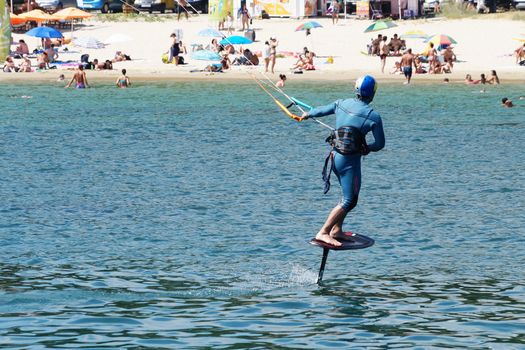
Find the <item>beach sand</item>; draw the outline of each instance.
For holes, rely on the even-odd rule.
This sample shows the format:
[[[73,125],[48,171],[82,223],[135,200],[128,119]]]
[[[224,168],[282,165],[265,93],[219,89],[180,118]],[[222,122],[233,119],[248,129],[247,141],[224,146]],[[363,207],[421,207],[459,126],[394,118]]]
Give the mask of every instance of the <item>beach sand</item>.
[[[293,75],[291,68],[296,59],[292,57],[277,58],[276,73],[268,75],[278,81],[278,74],[285,73],[289,80],[352,80],[363,74],[372,74],[380,81],[404,81],[404,76],[388,74],[399,57],[388,57],[384,74],[380,72],[379,58],[364,54],[367,44],[380,33],[390,38],[394,33],[400,35],[410,30],[419,29],[428,34],[448,34],[458,42],[453,48],[459,61],[455,64],[453,73],[436,75],[416,74],[412,81],[442,81],[445,77],[453,81],[462,81],[468,72],[477,80],[482,72],[490,77],[490,70],[495,69],[503,81],[525,82],[525,67],[516,65],[512,53],[521,43],[515,39],[525,32],[525,22],[488,17],[479,19],[448,20],[444,18],[396,21],[398,27],[376,32],[364,33],[364,29],[373,22],[367,20],[341,19],[337,25],[333,25],[330,18],[314,18],[324,27],[313,29],[309,37],[302,31],[295,32],[295,28],[306,20],[286,19],[254,20],[253,27],[256,32],[256,42],[246,46],[253,51],[261,51],[265,41],[274,35],[279,41],[278,52],[301,52],[304,46],[318,54],[315,62],[316,70]],[[189,54],[185,56],[186,65],[178,66],[161,63],[162,54],[168,51],[171,44],[170,34],[176,29],[183,29],[182,41],[190,52],[193,44],[208,44],[212,39],[197,36],[198,31],[207,27],[216,27],[216,22],[208,19],[207,15],[200,15],[178,22],[169,15],[156,22],[141,20],[118,22],[87,20],[72,33],[64,31],[65,37],[93,37],[103,41],[113,34],[124,34],[134,39],[128,42],[108,45],[101,49],[87,49],[68,45],[69,52],[59,51],[61,60],[79,60],[81,54],[88,53],[91,60],[97,58],[101,61],[113,58],[116,51],[121,51],[131,56],[132,61],[116,62],[112,71],[87,71],[91,82],[115,80],[122,68],[126,68],[130,77],[135,80],[171,80],[206,79],[225,80],[252,79],[251,71],[264,71],[262,64],[255,68],[236,66],[224,73],[189,72],[206,66],[209,62],[192,60]],[[32,73],[0,73],[0,80],[33,81],[54,81],[62,72],[68,80],[72,75],[72,66]],[[422,51],[426,44],[420,39],[407,39],[407,46],[417,53]],[[24,38],[32,50],[38,45],[39,39],[20,34],[13,34],[14,41]],[[334,64],[326,63],[327,56],[333,56]],[[234,35],[244,35],[239,31],[235,31]]]

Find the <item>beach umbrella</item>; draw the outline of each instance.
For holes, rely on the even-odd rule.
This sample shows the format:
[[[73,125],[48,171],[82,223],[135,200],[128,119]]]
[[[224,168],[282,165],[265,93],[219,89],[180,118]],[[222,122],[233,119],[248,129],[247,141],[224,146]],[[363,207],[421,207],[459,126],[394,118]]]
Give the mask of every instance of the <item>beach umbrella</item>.
[[[364,33],[368,32],[377,31],[386,29],[394,27],[397,27],[397,23],[396,25],[393,21],[388,21],[378,20],[365,29]]]
[[[63,36],[61,32],[53,28],[45,26],[40,26],[42,27],[35,27],[24,34],[35,37],[44,38],[63,38]]]
[[[69,7],[61,10],[53,14],[52,17],[56,19],[70,20],[73,19],[83,19],[92,17],[92,14],[89,13],[81,10],[75,7]]]
[[[225,38],[220,41],[219,44],[224,45],[233,44],[231,45],[249,44],[254,43],[250,40],[242,36],[231,36],[226,38]]]
[[[401,35],[401,39],[426,39],[430,36],[429,35],[420,30],[410,30],[412,31],[408,31]]]
[[[10,13],[10,21],[11,25],[16,26],[21,24],[27,22],[27,20],[23,18],[21,18],[17,15],[13,13]]]
[[[110,36],[102,42],[105,44],[114,44],[128,42],[133,40],[133,38],[129,36],[124,34],[117,33]]]
[[[197,34],[198,36],[207,37],[224,37],[224,35],[220,32],[217,30],[213,28],[207,28],[200,30]]]
[[[322,25],[317,22],[313,21],[308,21],[310,22],[306,22],[298,26],[295,30],[296,31],[309,30],[315,28],[322,28]]]
[[[54,20],[54,17],[42,11],[37,9],[38,10],[34,10],[24,13],[20,14],[19,17],[28,20],[39,22],[43,22],[47,21]]]
[[[198,50],[200,51],[196,51],[191,54],[191,58],[197,60],[217,61],[221,61],[221,57],[218,53],[208,50]]]
[[[457,44],[457,42],[451,37],[447,35],[441,34],[437,35],[435,35],[430,37],[425,40],[426,43],[432,43],[439,49],[446,48],[446,47],[451,45],[452,44]]]
[[[104,44],[95,38],[91,37],[80,37],[82,38],[77,38],[73,39],[73,44],[76,46],[87,48],[96,49],[103,48]]]
[[[52,15],[53,19],[58,20],[71,20],[71,30],[73,33],[73,20],[76,19],[83,19],[88,18],[92,16],[90,13],[83,11],[75,7],[69,7],[61,10],[57,12]]]

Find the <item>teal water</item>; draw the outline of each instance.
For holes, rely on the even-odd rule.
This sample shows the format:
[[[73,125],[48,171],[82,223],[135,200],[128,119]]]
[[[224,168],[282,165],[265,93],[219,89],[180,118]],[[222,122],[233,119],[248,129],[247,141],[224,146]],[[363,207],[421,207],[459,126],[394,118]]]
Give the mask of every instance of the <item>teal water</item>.
[[[386,150],[367,157],[363,163],[363,185],[358,206],[347,220],[347,229],[374,237],[376,245],[363,251],[330,253],[322,287],[314,284],[322,250],[307,244],[339,197],[338,185],[323,197],[320,172],[327,149],[324,143],[327,131],[312,122],[297,123],[283,116],[251,82],[237,84],[201,82],[140,86],[125,90],[99,86],[85,91],[65,90],[57,86],[1,85],[0,154],[0,347],[29,349],[58,348],[254,349],[417,348],[525,349],[525,221],[524,188],[525,100],[517,101],[525,85],[490,87],[481,95],[478,87],[453,85],[381,85],[374,106],[383,116],[387,141]],[[288,85],[289,93],[313,104],[329,102],[346,94],[351,85],[334,84]],[[504,95],[522,106],[506,110],[498,104]]]

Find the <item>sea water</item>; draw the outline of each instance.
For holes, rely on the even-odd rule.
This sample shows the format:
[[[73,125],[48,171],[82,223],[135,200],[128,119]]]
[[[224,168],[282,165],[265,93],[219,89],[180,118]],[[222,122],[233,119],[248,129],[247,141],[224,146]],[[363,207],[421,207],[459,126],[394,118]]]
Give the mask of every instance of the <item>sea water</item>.
[[[364,158],[362,190],[357,208],[348,216],[345,228],[375,238],[375,246],[361,251],[330,253],[322,286],[315,285],[322,249],[307,244],[341,196],[336,183],[328,195],[322,195],[321,167],[328,150],[324,140],[330,131],[312,121],[298,123],[286,117],[255,84],[213,82],[140,84],[124,91],[96,81],[93,88],[80,91],[53,85],[1,85],[0,154],[0,346],[10,348],[198,348],[231,349],[428,348],[525,349],[525,221],[524,188],[525,100],[517,100],[525,85],[488,86],[483,94],[478,86],[451,84],[380,85],[373,107],[383,116],[387,142],[385,150]],[[352,84],[330,83],[289,83],[287,92],[308,103],[318,106],[352,94]],[[503,96],[513,98],[518,107],[506,109],[499,102]],[[333,125],[333,116],[323,120]]]

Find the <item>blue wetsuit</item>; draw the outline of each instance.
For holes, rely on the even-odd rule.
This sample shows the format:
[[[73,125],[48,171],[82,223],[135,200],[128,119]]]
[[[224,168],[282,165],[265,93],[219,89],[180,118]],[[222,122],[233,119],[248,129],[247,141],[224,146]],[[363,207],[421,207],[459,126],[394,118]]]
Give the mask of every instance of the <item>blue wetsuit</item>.
[[[382,122],[379,114],[373,110],[367,103],[357,99],[348,99],[344,100],[339,100],[325,106],[318,107],[313,109],[308,112],[308,116],[317,118],[332,114],[336,114],[336,129],[349,126],[354,127],[360,130],[363,136],[372,131],[374,138],[374,142],[368,144],[368,149],[372,152],[376,152],[382,149],[385,144],[385,140]],[[334,163],[334,172],[338,178],[343,193],[343,197],[340,206],[347,212],[353,209],[357,203],[361,182],[361,155],[343,155],[335,151],[332,151]]]

